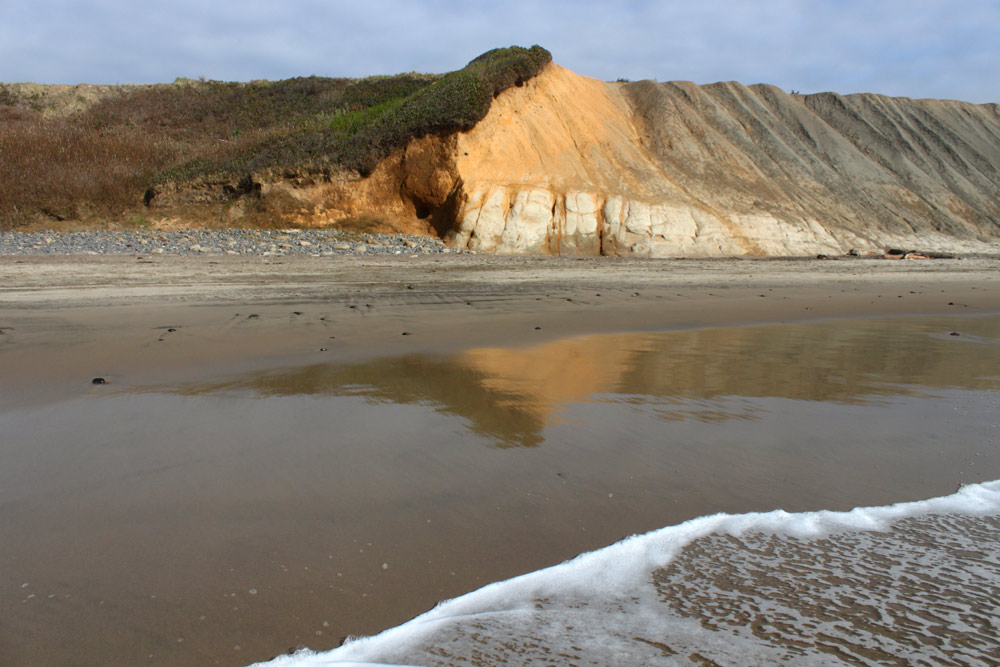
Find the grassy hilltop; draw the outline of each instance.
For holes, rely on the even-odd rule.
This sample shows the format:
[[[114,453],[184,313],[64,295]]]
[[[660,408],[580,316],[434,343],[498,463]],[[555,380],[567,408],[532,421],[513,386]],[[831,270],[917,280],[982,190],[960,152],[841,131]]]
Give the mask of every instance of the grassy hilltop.
[[[415,137],[467,130],[486,116],[493,98],[509,87],[522,85],[552,60],[549,52],[539,46],[496,49],[477,57],[461,70],[445,74],[404,74],[356,79],[314,77],[240,83],[180,79],[172,84],[106,87],[89,98],[60,99],[45,87],[0,83],[0,229],[10,229],[37,221],[125,222],[139,220],[144,203],[158,186],[182,187],[209,179],[225,179],[237,184],[248,174],[301,174],[328,175],[345,169],[368,175],[379,161]]]

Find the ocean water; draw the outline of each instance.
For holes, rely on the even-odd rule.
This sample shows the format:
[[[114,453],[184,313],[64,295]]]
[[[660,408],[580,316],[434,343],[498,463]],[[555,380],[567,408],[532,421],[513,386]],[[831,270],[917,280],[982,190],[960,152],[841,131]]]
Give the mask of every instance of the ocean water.
[[[309,667],[334,664],[477,665],[522,664],[610,665],[695,664],[707,665],[836,664],[988,665],[1000,661],[1000,481],[966,486],[952,495],[929,500],[841,512],[722,514],[704,517],[628,539],[554,567],[492,585],[447,602],[405,624],[374,637],[352,640],[334,651],[318,654],[304,651],[266,663],[275,667]]]
[[[996,643],[996,483],[1000,478],[1000,316],[975,318],[866,320],[590,336],[530,346],[356,360],[329,353],[253,371],[212,364],[172,369],[168,380],[119,376],[109,385],[62,386],[50,399],[0,404],[0,665],[247,665],[290,653],[285,662],[363,661],[396,664],[679,664],[828,663],[990,664]],[[380,635],[387,634],[335,648],[348,636]]]

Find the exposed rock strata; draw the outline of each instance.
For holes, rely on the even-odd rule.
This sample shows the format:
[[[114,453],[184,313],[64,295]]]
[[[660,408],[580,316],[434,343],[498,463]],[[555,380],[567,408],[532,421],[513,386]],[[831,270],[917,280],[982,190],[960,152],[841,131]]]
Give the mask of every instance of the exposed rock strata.
[[[390,222],[395,231],[441,236],[453,247],[487,252],[662,257],[767,256],[829,254],[900,247],[956,252],[1000,252],[1000,107],[959,102],[838,94],[792,95],[771,86],[723,83],[701,86],[686,82],[607,83],[583,77],[550,63],[538,76],[497,96],[486,117],[468,132],[418,138],[386,159],[365,179],[352,172],[328,175],[254,174],[251,191],[219,183],[181,193],[159,192],[157,207],[199,198],[221,201],[231,222],[252,213],[281,217],[287,224],[329,224],[351,217],[370,216]]]
[[[791,95],[764,85],[665,83],[610,84],[584,78],[552,64],[525,89],[511,90],[496,101],[485,121],[458,137],[457,176],[464,194],[450,242],[459,247],[503,253],[624,254],[655,256],[799,255],[896,246],[993,250],[1000,232],[1000,115],[996,106],[947,101],[896,99],[873,95]]]

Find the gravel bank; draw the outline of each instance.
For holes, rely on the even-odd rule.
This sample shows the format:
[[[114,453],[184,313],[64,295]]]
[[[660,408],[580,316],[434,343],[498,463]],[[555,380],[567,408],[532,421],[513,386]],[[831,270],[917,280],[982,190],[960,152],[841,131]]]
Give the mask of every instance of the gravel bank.
[[[461,254],[470,252],[448,248],[440,239],[402,235],[350,235],[333,230],[288,230],[228,229],[221,230],[158,231],[154,230],[59,232],[0,232],[0,255],[159,255],[163,254],[180,255],[221,254],[239,256],[266,256],[303,255],[316,257],[342,255]]]

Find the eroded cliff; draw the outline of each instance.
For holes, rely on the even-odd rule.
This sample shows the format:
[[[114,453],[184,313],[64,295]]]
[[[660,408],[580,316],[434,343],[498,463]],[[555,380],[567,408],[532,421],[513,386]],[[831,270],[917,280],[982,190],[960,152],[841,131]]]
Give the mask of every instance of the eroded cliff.
[[[582,77],[551,64],[524,89],[511,90],[496,100],[485,120],[457,139],[456,173],[463,195],[450,241],[459,247],[498,252],[540,252],[560,254],[629,254],[652,256],[800,255],[905,246],[947,250],[984,250],[995,248],[1000,229],[1000,113],[997,106],[867,95],[791,95],[771,86],[725,83],[703,86],[683,82],[611,84]]]
[[[805,96],[786,93],[772,86],[724,83],[702,86],[684,82],[609,83],[582,77],[552,63],[530,81],[499,94],[484,119],[466,132],[420,138],[382,162],[371,176],[289,189],[287,182],[272,183],[308,205],[294,222],[328,222],[344,216],[368,213],[392,220],[397,228],[441,235],[453,246],[487,252],[577,255],[622,254],[654,257],[760,256],[830,254],[897,247],[916,247],[942,251],[997,251],[1000,234],[1000,112],[997,105],[825,93]]]
[[[59,124],[23,105],[6,108],[14,130],[1,134],[0,180],[25,187],[0,189],[0,228],[5,215],[63,220],[90,209],[157,226],[223,225],[338,226],[439,236],[455,247],[487,252],[660,257],[765,256],[831,254],[898,247],[950,252],[1000,252],[1000,107],[959,102],[826,93],[802,96],[765,85],[636,82],[610,83],[580,76],[550,62],[551,54],[537,46],[489,51],[454,73],[346,80],[313,78],[272,83],[186,82],[107,95]],[[48,194],[35,186],[44,178],[27,175],[32,164],[40,174],[61,174]],[[64,159],[63,145],[75,146],[76,163]],[[9,104],[22,93],[1,89]]]

